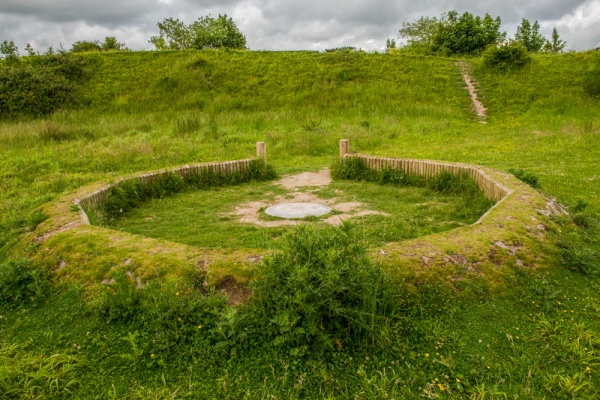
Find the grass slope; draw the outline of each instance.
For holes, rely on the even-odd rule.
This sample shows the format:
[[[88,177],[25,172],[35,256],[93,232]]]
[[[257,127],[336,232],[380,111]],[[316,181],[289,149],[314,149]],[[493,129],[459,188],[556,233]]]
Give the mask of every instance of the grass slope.
[[[36,208],[83,185],[132,172],[194,162],[246,157],[257,140],[267,140],[270,161],[282,172],[319,168],[332,161],[339,138],[349,138],[354,149],[373,154],[469,162],[499,169],[522,168],[539,176],[542,190],[572,208],[582,199],[592,213],[600,210],[598,174],[600,103],[584,93],[582,75],[600,61],[598,52],[535,57],[525,70],[501,76],[480,68],[478,59],[470,61],[490,116],[488,124],[482,126],[470,112],[470,101],[453,59],[367,54],[208,52],[129,53],[94,56],[96,73],[88,85],[85,107],[75,110],[64,110],[46,119],[3,121],[0,126],[0,255],[26,258],[32,249],[15,244],[45,218]],[[544,264],[533,270],[515,264],[497,266],[509,284],[504,293],[490,291],[490,281],[469,272],[458,291],[441,282],[407,279],[410,285],[397,285],[405,319],[389,333],[386,344],[353,343],[338,337],[336,349],[318,357],[305,350],[276,345],[259,335],[251,341],[236,341],[235,311],[227,311],[217,297],[199,308],[193,281],[203,281],[185,261],[173,264],[187,280],[166,274],[160,295],[141,301],[132,289],[123,299],[105,293],[96,298],[62,277],[71,266],[41,274],[35,265],[2,263],[2,294],[4,300],[0,321],[0,387],[11,397],[206,398],[362,398],[435,396],[453,398],[597,398],[599,389],[600,332],[598,282],[595,278],[566,270],[560,251],[547,235],[538,243]],[[145,302],[148,311],[118,320],[105,316],[105,301],[112,301],[126,312]],[[79,242],[56,235],[53,247],[88,247],[91,242],[82,235]],[[32,242],[26,242],[37,252],[39,265],[60,266]],[[73,272],[88,275],[84,259]],[[118,255],[104,267],[111,268],[121,261]],[[96,243],[93,251],[104,253],[103,243]],[[555,237],[571,238],[556,230]],[[143,266],[151,276],[153,265]]]

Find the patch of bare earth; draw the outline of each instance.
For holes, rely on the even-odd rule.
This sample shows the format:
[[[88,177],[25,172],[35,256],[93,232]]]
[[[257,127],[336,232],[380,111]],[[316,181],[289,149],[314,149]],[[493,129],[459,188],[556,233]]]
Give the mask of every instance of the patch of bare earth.
[[[315,195],[312,190],[304,191],[299,191],[300,189],[313,187],[317,189],[329,185],[331,181],[329,169],[325,168],[318,172],[306,172],[294,175],[288,175],[284,176],[276,183],[291,191],[287,196],[277,196],[273,201],[256,201],[245,203],[237,207],[233,214],[243,223],[249,223],[263,227],[268,227],[291,226],[304,223],[307,221],[287,219],[269,221],[261,220],[260,217],[261,210],[276,204],[300,203],[314,203],[326,205],[332,208],[337,213],[320,221],[336,226],[341,224],[343,220],[355,217],[377,214],[378,215],[388,215],[388,214],[376,211],[364,209],[364,204],[359,202],[339,202],[339,199],[335,198],[324,200]]]
[[[305,187],[321,187],[329,185],[331,182],[330,172],[328,168],[324,168],[317,172],[308,172],[292,175],[285,175],[276,183],[287,189],[292,190]]]
[[[469,72],[469,68],[465,61],[459,60],[457,64],[460,70],[470,95],[472,100],[473,106],[476,114],[480,120],[481,123],[486,123],[486,109],[478,98],[473,79],[471,77]]]

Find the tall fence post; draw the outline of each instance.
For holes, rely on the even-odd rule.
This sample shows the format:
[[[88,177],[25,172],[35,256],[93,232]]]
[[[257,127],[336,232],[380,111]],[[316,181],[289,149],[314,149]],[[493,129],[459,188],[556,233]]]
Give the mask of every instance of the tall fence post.
[[[262,159],[265,166],[265,168],[267,164],[266,147],[266,143],[264,142],[257,142],[256,145],[256,152],[257,158]]]
[[[345,139],[341,139],[343,140],[340,140],[340,161],[343,162],[345,155],[349,153],[349,140]]]

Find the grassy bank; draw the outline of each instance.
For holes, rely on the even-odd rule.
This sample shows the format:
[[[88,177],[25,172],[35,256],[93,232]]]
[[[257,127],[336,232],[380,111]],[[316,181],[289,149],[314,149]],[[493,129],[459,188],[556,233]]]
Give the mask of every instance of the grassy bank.
[[[0,388],[14,398],[98,397],[103,398],[395,398],[427,396],[445,398],[597,398],[598,390],[600,311],[594,252],[599,247],[593,215],[600,210],[599,157],[600,103],[585,92],[585,76],[600,60],[598,52],[535,57],[524,70],[502,75],[483,69],[477,59],[469,61],[489,116],[485,126],[470,112],[470,99],[452,59],[355,53],[205,52],[141,52],[90,56],[92,73],[78,106],[36,119],[3,120],[0,124],[0,254],[3,260],[0,275]],[[210,286],[205,272],[194,263],[163,261],[174,272],[148,281],[148,287],[138,288],[135,279],[117,275],[101,289],[92,292],[64,276],[66,272],[96,277],[82,256],[84,250],[104,255],[109,247],[84,236],[54,236],[52,245],[72,253],[66,267],[43,244],[25,238],[46,216],[35,209],[92,182],[106,181],[130,173],[196,162],[242,158],[252,154],[254,141],[267,141],[269,160],[280,173],[319,169],[335,159],[338,139],[349,138],[353,149],[364,153],[473,163],[501,170],[522,169],[538,177],[541,190],[578,213],[578,229],[565,216],[558,228],[533,239],[544,254],[529,255],[540,260],[536,265],[501,264],[495,267],[508,284],[498,292],[481,271],[465,269],[456,284],[401,275],[405,281],[384,281],[385,297],[365,292],[364,303],[350,297],[343,310],[375,303],[378,337],[344,331],[343,322],[326,341],[331,346],[319,352],[294,338],[303,337],[296,329],[310,329],[293,318],[307,309],[285,308],[289,313],[259,317],[248,308],[231,309],[218,289]],[[125,262],[127,254],[120,254],[104,268]],[[379,200],[357,187],[357,198]],[[390,297],[396,300],[393,307],[379,309]],[[150,277],[154,266],[143,265]],[[35,252],[36,263],[25,261]],[[302,270],[293,279],[305,279]]]

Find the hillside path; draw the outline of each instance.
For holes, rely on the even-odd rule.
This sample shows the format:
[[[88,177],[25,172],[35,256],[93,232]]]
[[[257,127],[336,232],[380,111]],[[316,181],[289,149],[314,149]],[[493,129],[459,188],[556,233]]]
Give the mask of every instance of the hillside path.
[[[469,71],[469,67],[467,63],[463,60],[458,60],[456,63],[462,75],[472,100],[475,112],[481,123],[486,124],[486,109],[482,103],[478,98],[476,90],[474,85],[474,81],[470,75]]]

